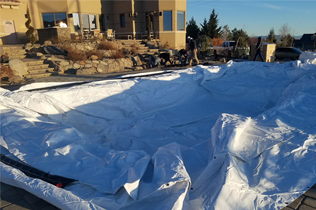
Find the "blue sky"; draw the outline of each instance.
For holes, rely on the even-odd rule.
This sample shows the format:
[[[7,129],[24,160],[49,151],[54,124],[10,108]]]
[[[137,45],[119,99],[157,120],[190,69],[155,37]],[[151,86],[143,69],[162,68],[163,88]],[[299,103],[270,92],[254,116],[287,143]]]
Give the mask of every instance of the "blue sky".
[[[307,33],[316,33],[316,0],[302,1],[303,0],[279,1],[261,1],[251,0],[243,1],[237,0],[233,1],[223,0],[187,0],[187,21],[189,21],[193,16],[199,26],[203,21],[205,17],[208,20],[214,7],[216,13],[218,14],[219,26],[228,25],[230,30],[236,28],[245,30],[249,36],[253,36],[268,35],[271,28],[274,28],[275,34],[279,34],[279,29],[286,23],[291,29],[291,35],[298,36]]]

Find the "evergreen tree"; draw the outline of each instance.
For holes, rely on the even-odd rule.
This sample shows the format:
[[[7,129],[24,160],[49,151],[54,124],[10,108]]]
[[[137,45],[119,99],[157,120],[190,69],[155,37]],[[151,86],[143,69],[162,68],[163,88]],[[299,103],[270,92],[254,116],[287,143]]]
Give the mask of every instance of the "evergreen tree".
[[[193,17],[192,17],[188,24],[187,25],[186,29],[187,35],[188,36],[189,36],[196,40],[197,39],[200,32],[200,30]]]
[[[267,42],[272,43],[276,43],[276,40],[274,30],[272,27],[267,37]]]
[[[213,10],[208,21],[207,22],[206,17],[201,25],[201,35],[205,35],[208,36],[213,39],[214,38],[219,38],[220,36],[221,27],[218,27],[218,18],[217,20],[218,15],[216,14],[214,8]]]
[[[248,35],[245,31],[241,30],[243,29],[237,30],[237,28],[234,28],[232,31],[232,36],[234,41],[236,41],[236,45],[238,44],[238,46],[243,47],[244,47],[248,46],[249,40],[248,41],[249,37]],[[238,43],[237,42],[238,40]]]
[[[204,35],[208,36],[209,32],[208,34],[208,23],[206,19],[206,17],[201,25],[200,23],[201,26],[200,35]]]
[[[29,40],[32,45],[36,42],[36,38],[33,33],[34,33],[35,29],[30,25],[31,21],[30,14],[29,15],[29,10],[27,7],[27,18],[28,18],[26,22],[25,21],[25,25],[28,30],[27,29],[26,34]]]
[[[215,14],[215,9],[213,9],[208,22],[208,36],[213,39],[214,38],[219,38],[220,36],[221,27],[218,27],[218,14]]]

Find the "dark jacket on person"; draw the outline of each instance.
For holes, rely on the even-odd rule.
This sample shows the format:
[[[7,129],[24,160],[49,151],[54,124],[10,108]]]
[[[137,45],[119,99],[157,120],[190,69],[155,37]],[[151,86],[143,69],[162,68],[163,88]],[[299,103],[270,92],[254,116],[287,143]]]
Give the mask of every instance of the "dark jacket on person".
[[[263,51],[263,43],[261,37],[259,37],[258,40],[256,47],[256,51]]]
[[[193,50],[197,49],[196,41],[193,39],[191,39],[189,43],[190,47],[189,46],[189,50],[193,51]]]
[[[183,49],[182,48],[179,52],[180,55],[186,55],[187,54],[187,50]]]

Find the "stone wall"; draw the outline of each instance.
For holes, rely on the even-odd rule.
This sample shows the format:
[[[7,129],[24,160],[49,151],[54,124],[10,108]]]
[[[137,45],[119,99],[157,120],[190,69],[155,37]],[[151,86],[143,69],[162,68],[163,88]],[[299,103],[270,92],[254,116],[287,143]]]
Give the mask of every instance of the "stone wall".
[[[130,58],[110,59],[105,58],[101,60],[96,60],[74,61],[70,61],[65,59],[57,58],[48,58],[46,62],[51,64],[59,74],[70,73],[75,73],[78,75],[101,74],[106,73],[117,72],[130,71],[133,66],[133,62]]]
[[[133,56],[129,54],[125,54],[125,58],[111,59],[111,55],[122,49],[126,50],[126,46],[124,46],[119,42],[113,42],[117,50],[97,50],[103,53],[103,59],[98,59],[97,55],[92,55],[88,57],[88,60],[75,61],[69,60],[66,56],[58,55],[52,55],[48,57],[47,56],[43,50],[44,46],[53,45],[50,41],[46,41],[43,46],[35,47],[38,49],[28,49],[33,56],[43,59],[45,59],[45,63],[50,64],[50,67],[54,67],[54,71],[58,72],[59,75],[66,74],[75,74],[79,75],[98,74],[136,70],[140,70],[146,68],[146,63],[144,58],[140,55]],[[61,49],[66,49],[70,47],[74,49],[79,52],[84,52],[92,50],[98,49],[100,41],[92,41],[94,42],[64,43],[60,43],[53,46],[55,46]]]

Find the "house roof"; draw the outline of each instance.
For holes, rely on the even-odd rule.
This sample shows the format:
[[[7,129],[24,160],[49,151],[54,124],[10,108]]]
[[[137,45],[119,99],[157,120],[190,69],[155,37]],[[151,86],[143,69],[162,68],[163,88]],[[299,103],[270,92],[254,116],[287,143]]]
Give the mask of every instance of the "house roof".
[[[15,6],[17,6],[21,4],[21,2],[17,0],[0,0],[0,5]]]
[[[16,0],[0,0],[0,3],[6,2],[11,3],[9,2],[16,3],[20,3],[20,1]]]
[[[302,42],[311,42],[311,43],[315,42],[316,37],[316,33],[314,34],[310,33],[312,34],[303,34],[303,35],[300,40]],[[313,35],[314,36],[314,40],[313,38],[312,40]]]

